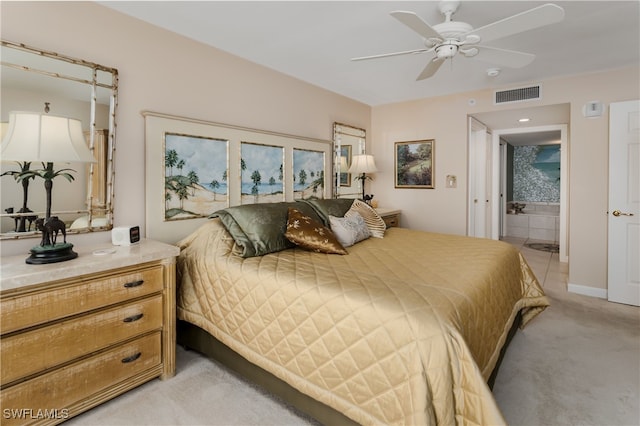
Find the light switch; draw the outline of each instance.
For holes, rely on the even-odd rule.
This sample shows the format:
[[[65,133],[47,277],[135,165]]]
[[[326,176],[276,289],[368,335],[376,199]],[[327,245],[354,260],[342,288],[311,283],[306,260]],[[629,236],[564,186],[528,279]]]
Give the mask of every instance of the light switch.
[[[446,188],[456,188],[457,186],[457,177],[454,175],[447,175],[446,178]]]

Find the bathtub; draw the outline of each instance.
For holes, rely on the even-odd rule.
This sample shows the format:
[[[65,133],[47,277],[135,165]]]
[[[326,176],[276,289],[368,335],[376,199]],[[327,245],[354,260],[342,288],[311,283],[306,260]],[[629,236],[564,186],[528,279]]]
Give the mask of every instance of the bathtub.
[[[521,213],[508,213],[506,216],[506,236],[545,241],[554,242],[559,241],[559,203],[542,203],[520,202],[527,205]]]

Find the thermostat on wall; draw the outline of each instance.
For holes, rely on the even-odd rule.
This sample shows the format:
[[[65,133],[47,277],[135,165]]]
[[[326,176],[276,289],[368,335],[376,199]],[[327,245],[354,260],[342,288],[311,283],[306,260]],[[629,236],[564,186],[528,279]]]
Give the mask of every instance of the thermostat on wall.
[[[604,110],[604,106],[602,102],[598,101],[591,101],[583,106],[583,115],[588,118],[599,117],[603,115]]]
[[[114,227],[112,230],[112,244],[119,246],[127,246],[136,243],[140,241],[140,231],[139,226],[128,226],[124,227]]]

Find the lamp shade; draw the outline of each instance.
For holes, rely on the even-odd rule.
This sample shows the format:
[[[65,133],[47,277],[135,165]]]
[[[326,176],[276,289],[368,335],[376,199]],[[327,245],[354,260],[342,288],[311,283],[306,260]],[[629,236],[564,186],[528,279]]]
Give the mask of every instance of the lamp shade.
[[[0,156],[2,161],[30,161],[53,162],[96,162],[87,145],[83,134],[81,121],[70,118],[30,112],[10,112],[8,129],[2,141]]]
[[[354,155],[352,159],[352,164],[348,171],[350,173],[358,174],[367,173],[374,173],[378,171],[375,164],[374,157],[371,155]]]

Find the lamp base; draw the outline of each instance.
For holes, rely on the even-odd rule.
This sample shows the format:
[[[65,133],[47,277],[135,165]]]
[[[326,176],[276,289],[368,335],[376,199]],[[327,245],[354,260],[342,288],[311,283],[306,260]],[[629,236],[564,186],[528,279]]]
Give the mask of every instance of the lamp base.
[[[33,247],[30,251],[31,255],[24,261],[28,264],[46,264],[67,261],[78,257],[78,254],[72,250],[74,244],[68,243],[58,243],[54,245],[40,246]]]

